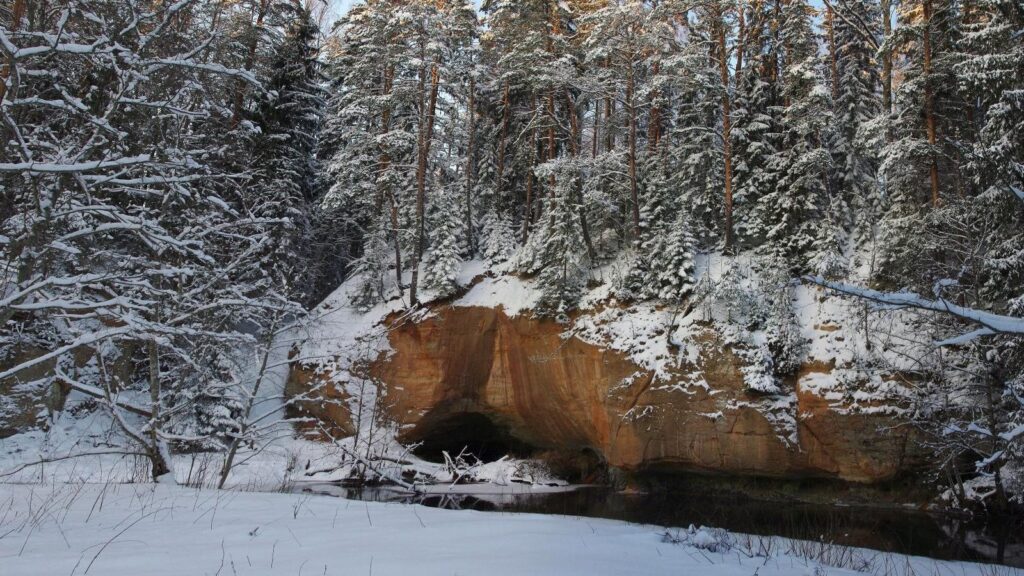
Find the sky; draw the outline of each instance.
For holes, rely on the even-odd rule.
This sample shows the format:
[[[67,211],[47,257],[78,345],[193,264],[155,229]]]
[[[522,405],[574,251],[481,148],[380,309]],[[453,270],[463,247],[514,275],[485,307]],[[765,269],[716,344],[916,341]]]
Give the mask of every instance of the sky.
[[[327,0],[330,6],[331,16],[330,20],[333,21],[343,14],[353,5],[361,1],[362,0]],[[479,6],[481,1],[482,0],[473,0]]]
[[[335,18],[343,14],[353,5],[359,2],[361,0],[328,0]],[[820,0],[812,0],[813,5],[820,6]],[[479,6],[481,0],[473,0]]]
[[[330,13],[328,21],[332,22],[342,15],[353,5],[361,1],[362,0],[327,0],[330,6]],[[812,0],[811,4],[818,7],[821,7],[821,0]],[[473,0],[475,4],[480,5],[481,0]]]

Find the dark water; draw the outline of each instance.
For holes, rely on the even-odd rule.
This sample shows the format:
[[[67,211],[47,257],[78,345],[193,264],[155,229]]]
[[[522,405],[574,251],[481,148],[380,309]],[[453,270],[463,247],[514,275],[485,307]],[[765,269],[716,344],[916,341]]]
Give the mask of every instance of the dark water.
[[[735,532],[759,535],[775,535],[797,539],[826,541],[837,544],[940,559],[988,562],[1024,567],[1024,519],[1004,519],[997,521],[969,521],[932,515],[911,510],[836,506],[759,501],[740,497],[677,493],[637,494],[623,493],[600,487],[583,487],[570,491],[546,494],[493,494],[415,495],[384,487],[353,488],[327,484],[299,485],[298,490],[358,500],[415,504],[438,508],[548,514],[614,519],[663,527],[712,526]]]

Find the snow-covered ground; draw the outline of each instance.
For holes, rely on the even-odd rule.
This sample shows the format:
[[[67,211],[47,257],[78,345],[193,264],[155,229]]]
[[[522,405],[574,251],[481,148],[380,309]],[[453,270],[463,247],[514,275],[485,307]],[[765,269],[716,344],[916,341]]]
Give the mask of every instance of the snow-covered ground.
[[[409,505],[356,502],[321,496],[222,491],[198,491],[168,484],[108,485],[84,484],[24,485],[0,485],[0,573],[4,576],[97,575],[101,576],[300,575],[543,575],[634,575],[683,574],[715,576],[762,576],[888,574],[926,574],[930,576],[980,576],[1023,573],[1014,569],[893,556],[866,551],[805,545],[776,538],[748,537],[707,529],[673,531],[619,522],[557,516],[450,511]]]

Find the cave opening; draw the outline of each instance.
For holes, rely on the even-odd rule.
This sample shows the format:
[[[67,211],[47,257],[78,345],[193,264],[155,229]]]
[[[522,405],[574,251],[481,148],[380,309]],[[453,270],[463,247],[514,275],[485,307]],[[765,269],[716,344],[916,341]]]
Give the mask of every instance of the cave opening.
[[[470,412],[453,415],[427,425],[422,425],[421,431],[412,441],[421,443],[414,453],[423,459],[434,462],[444,462],[443,451],[454,457],[463,450],[485,462],[495,461],[506,455],[519,458],[530,458],[535,452],[535,447],[515,437],[506,426],[495,422],[484,414]]]

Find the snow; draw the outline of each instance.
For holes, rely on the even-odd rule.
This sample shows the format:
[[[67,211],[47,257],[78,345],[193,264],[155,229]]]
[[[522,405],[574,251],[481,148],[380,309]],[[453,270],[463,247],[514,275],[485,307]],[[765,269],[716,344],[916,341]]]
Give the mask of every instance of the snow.
[[[502,308],[506,315],[510,317],[515,317],[525,312],[533,310],[539,302],[541,294],[539,290],[534,287],[532,282],[508,275],[495,278],[485,278],[471,288],[467,294],[455,301],[453,305],[459,307],[473,307]]]
[[[67,164],[27,162],[23,163],[0,163],[0,172],[61,173],[76,173],[122,167],[148,163],[152,160],[150,155],[139,155],[120,159]]]
[[[960,306],[943,299],[931,300],[923,298],[916,294],[908,292],[885,293],[848,284],[831,282],[819,277],[805,277],[805,281],[834,290],[839,293],[853,296],[887,306],[899,308],[906,307],[949,314],[969,322],[981,325],[985,329],[970,333],[975,337],[998,333],[1024,335],[1024,318],[1005,316]],[[963,344],[963,337],[949,341],[954,343]]]
[[[780,576],[809,575],[850,576],[863,572],[825,566],[801,556],[800,547],[782,539],[749,537],[709,528],[669,530],[614,521],[538,515],[443,510],[410,505],[357,502],[317,495],[203,491],[165,484],[133,485],[58,484],[54,485],[0,485],[0,561],[4,576],[97,575],[110,576],[323,574],[430,575],[474,574],[503,575],[619,575],[698,574],[709,576]],[[940,576],[972,576],[990,573],[985,566],[899,557],[855,549],[847,555],[868,566],[906,566],[920,574]],[[1007,568],[1006,575],[1021,573]]]

